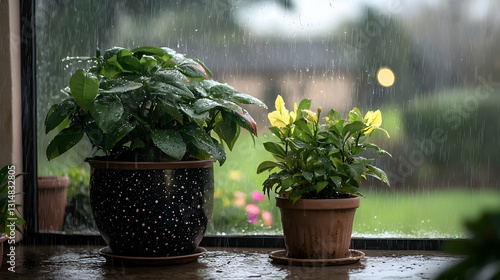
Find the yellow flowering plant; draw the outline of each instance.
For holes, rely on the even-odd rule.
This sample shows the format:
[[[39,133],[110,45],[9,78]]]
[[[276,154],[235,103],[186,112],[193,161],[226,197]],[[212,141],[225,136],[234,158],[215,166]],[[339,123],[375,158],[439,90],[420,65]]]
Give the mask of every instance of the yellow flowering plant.
[[[366,141],[374,130],[381,130],[389,137],[388,132],[381,128],[382,118],[380,110],[367,112],[364,117],[358,108],[353,108],[349,113],[348,119],[344,120],[338,112],[333,109],[328,112],[325,117],[321,118],[321,107],[314,112],[310,110],[311,99],[303,99],[299,105],[295,104],[293,113],[287,110],[282,97],[278,96],[275,103],[276,110],[268,115],[271,124],[270,131],[278,138],[276,142],[264,142],[265,149],[273,155],[275,161],[264,161],[258,166],[257,173],[261,173],[267,171],[271,172],[268,178],[263,182],[263,191],[269,195],[273,191],[283,197],[287,197],[294,202],[301,198],[314,199],[320,199],[341,198],[355,196],[363,196],[359,189],[362,178],[373,177],[389,185],[389,181],[385,172],[372,164],[374,159],[364,158],[362,153],[368,149],[375,150],[379,156],[391,154],[372,143]]]

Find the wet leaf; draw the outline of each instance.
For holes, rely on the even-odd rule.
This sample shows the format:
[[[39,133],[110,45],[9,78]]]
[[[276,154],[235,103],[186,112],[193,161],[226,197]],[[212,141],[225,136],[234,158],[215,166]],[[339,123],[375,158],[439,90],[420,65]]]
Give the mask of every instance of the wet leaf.
[[[135,123],[132,122],[132,123],[121,120],[113,126],[111,128],[105,135],[104,151],[110,151],[114,146],[117,143],[135,128]]]
[[[72,76],[69,83],[71,94],[75,100],[78,105],[86,112],[87,112],[90,106],[91,101],[97,96],[99,87],[99,82],[97,78],[94,74],[86,72],[81,69],[75,72]]]
[[[177,160],[181,160],[186,152],[186,145],[182,136],[178,131],[170,129],[170,130],[165,129],[163,130],[154,130],[151,135],[153,141],[156,146],[166,154],[171,157]]]
[[[84,134],[80,126],[72,126],[59,132],[49,144],[46,151],[46,155],[49,160],[53,159],[57,157],[67,151],[75,145],[80,141]]]
[[[89,111],[94,118],[97,124],[102,131],[106,133],[121,119],[124,109],[120,99],[112,94],[108,96],[101,96],[95,99],[90,105]]]
[[[235,143],[239,136],[240,132],[240,126],[239,126],[231,119],[229,114],[226,112],[221,112],[221,119],[217,124],[214,130],[221,139],[227,144],[229,149],[232,150]]]
[[[76,103],[72,99],[68,99],[58,104],[54,105],[50,108],[45,121],[45,133],[49,132],[55,128],[65,120],[70,115],[76,110]]]

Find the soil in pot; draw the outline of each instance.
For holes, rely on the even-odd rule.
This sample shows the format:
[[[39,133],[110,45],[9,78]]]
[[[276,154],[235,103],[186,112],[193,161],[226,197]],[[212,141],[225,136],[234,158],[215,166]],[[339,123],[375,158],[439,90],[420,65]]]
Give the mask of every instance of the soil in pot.
[[[213,161],[205,161],[203,166],[179,165],[175,163],[159,163],[155,165],[144,163],[125,163],[115,162],[111,164],[87,160],[91,166],[90,195],[93,214],[98,229],[114,255],[141,257],[162,257],[186,255],[193,253],[201,241],[212,213],[214,184]]]
[[[359,204],[359,197],[354,198],[340,199],[300,199],[294,204],[287,199],[277,198],[276,204],[280,209],[286,248],[287,248],[287,258],[308,259],[332,259],[345,258],[350,256],[349,248],[355,211]]]

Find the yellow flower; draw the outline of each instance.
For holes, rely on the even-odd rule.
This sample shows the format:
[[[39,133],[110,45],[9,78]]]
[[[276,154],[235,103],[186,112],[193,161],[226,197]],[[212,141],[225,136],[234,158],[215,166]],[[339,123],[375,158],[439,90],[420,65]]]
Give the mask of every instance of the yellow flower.
[[[297,115],[297,111],[298,107],[296,103],[294,105],[294,112],[290,112],[286,109],[284,100],[283,99],[279,94],[275,102],[276,111],[274,111],[268,114],[268,118],[272,126],[279,127],[284,127],[289,124],[294,122],[295,120]]]
[[[217,198],[221,198],[223,194],[222,189],[220,188],[216,188],[214,193],[214,197]]]
[[[308,110],[301,110],[303,114],[303,115],[307,122],[312,123],[316,123],[318,120],[317,114],[315,112]]]
[[[365,116],[363,121],[369,128],[363,133],[366,135],[370,133],[375,129],[379,129],[385,132],[388,138],[390,138],[390,137],[387,131],[381,128],[380,127],[382,123],[382,118],[380,110],[378,110],[374,112],[372,111],[368,111]]]
[[[229,173],[229,179],[230,179],[234,181],[240,181],[242,179],[243,175],[244,175],[242,171],[238,170],[231,170]]]

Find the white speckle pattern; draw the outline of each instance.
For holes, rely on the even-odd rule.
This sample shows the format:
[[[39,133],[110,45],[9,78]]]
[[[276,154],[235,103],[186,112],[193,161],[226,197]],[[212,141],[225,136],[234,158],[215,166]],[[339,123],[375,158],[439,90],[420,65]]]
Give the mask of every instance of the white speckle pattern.
[[[212,212],[214,187],[212,167],[204,168],[164,170],[127,170],[91,168],[90,193],[92,208],[95,220],[101,234],[114,254],[127,256],[158,257],[173,256],[191,254],[199,244],[204,234]]]

